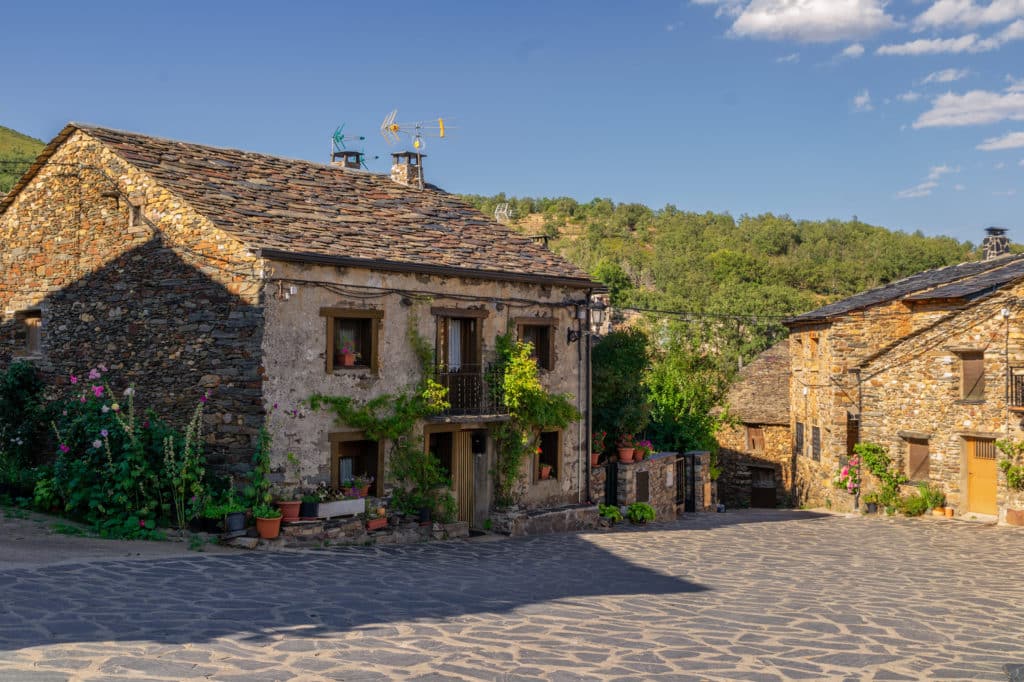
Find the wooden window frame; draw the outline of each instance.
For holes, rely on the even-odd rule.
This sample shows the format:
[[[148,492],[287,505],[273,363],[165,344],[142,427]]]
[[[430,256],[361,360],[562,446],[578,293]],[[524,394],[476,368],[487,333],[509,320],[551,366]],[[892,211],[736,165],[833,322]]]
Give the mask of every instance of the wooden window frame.
[[[23,335],[22,342],[14,351],[13,356],[21,358],[32,358],[41,356],[42,336],[42,309],[35,308],[18,311],[14,314],[15,322],[21,329]]]
[[[328,434],[329,450],[329,460],[331,487],[340,487],[341,480],[339,480],[340,470],[339,462],[341,458],[340,447],[342,443],[357,441],[364,441],[373,442],[373,439],[369,438],[361,431],[348,431],[344,432],[332,432]],[[374,474],[377,496],[383,496],[385,445],[383,440],[376,441],[377,449],[377,466]]]
[[[793,445],[794,453],[798,456],[804,456],[806,447],[806,429],[804,423],[799,421],[795,423],[795,427]]]
[[[554,369],[555,363],[555,335],[556,322],[553,318],[547,317],[519,317],[514,320],[516,327],[516,334],[519,341],[523,340],[523,331],[525,327],[547,327],[548,333],[546,353],[547,361],[546,365],[541,362],[543,356],[540,354],[539,349],[535,349],[535,356],[538,362],[539,369],[546,371],[550,371]]]
[[[960,400],[964,402],[976,403],[985,402],[985,381],[984,352],[980,350],[958,352],[961,365],[960,370]],[[971,367],[976,368],[977,376],[973,377],[969,371]]]
[[[907,460],[906,473],[909,483],[926,482],[930,481],[930,451],[929,440],[925,438],[906,438],[907,448]],[[924,451],[923,454],[924,465],[923,476],[916,476],[921,473],[922,465],[914,466],[914,459],[915,449],[917,449],[919,457],[922,446]]]
[[[456,308],[441,308],[435,307],[430,310],[435,319],[435,366],[439,368],[447,366],[447,321],[451,319],[474,319],[476,324],[473,353],[474,361],[465,364],[480,366],[482,373],[483,357],[483,320],[489,316],[489,311],[477,308],[460,309]]]
[[[556,434],[555,439],[557,446],[557,452],[553,461],[551,474],[548,480],[557,480],[561,472],[561,467],[563,451],[563,438],[564,434],[562,429],[550,429],[541,432],[541,440],[537,442],[543,452],[542,442],[544,434]],[[540,470],[542,454],[537,454],[535,451],[532,457],[534,483],[541,481],[540,474]]]
[[[811,458],[815,461],[821,461],[821,430],[820,426],[811,426]]]
[[[379,372],[379,349],[380,329],[382,325],[384,314],[381,309],[367,309],[332,307],[325,307],[320,309],[319,315],[326,318],[325,372],[332,375],[336,370],[368,370],[375,374]],[[350,319],[369,320],[371,333],[371,356],[369,366],[364,365],[348,367],[336,366],[334,362],[334,331],[336,319]]]
[[[745,424],[746,434],[746,447],[749,452],[764,453],[766,448],[764,428],[763,425]]]

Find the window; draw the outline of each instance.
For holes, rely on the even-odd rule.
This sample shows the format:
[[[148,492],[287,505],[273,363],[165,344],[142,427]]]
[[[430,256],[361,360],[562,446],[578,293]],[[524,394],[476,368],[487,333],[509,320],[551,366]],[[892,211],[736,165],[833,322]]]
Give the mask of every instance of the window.
[[[438,381],[448,389],[448,401],[451,406],[450,412],[454,414],[479,414],[487,411],[487,394],[483,378],[481,330],[486,311],[474,309],[432,309],[437,318],[436,361],[438,369]]]
[[[809,336],[809,344],[810,356],[813,358],[817,357],[818,351],[819,340],[816,333],[812,332]]]
[[[559,474],[559,467],[561,447],[561,431],[547,431],[541,433],[539,444],[540,451],[535,458],[536,462],[535,469],[535,480],[540,480],[540,467],[543,465],[551,466],[550,478],[557,478]]]
[[[983,351],[965,352],[960,354],[961,362],[961,399],[971,401],[983,401],[985,397]]]
[[[804,424],[797,421],[796,425],[794,443],[794,455],[804,455]]]
[[[756,426],[746,425],[746,432],[747,450],[755,452],[763,452],[765,449],[765,444],[763,428],[760,426]]]
[[[326,348],[326,372],[331,373],[338,370],[362,368],[378,371],[378,331],[383,315],[383,311],[366,309],[322,308],[320,314],[327,319]]]
[[[518,318],[517,323],[518,340],[532,344],[533,350],[532,356],[535,358],[540,369],[549,370],[553,369],[554,354],[553,349],[553,320],[546,318]]]
[[[821,444],[820,427],[816,426],[812,426],[812,440],[811,444],[812,454],[812,459],[816,461],[820,461],[821,449]]]
[[[908,439],[908,457],[907,476],[910,481],[928,481],[930,472],[930,465],[929,444],[927,440],[923,439]]]
[[[27,310],[15,313],[15,337],[16,341],[15,356],[33,356],[41,354],[41,312],[37,310]]]
[[[378,441],[364,439],[361,433],[354,434],[330,434],[331,446],[331,487],[340,488],[344,482],[358,476],[372,476],[374,480],[370,486],[370,495],[381,496],[383,490],[382,471],[380,465],[382,458]]]

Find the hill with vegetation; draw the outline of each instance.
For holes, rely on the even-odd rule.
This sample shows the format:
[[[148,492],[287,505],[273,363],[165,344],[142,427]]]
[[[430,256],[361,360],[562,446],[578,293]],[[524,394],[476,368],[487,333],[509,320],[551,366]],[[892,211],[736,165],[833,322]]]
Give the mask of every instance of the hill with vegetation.
[[[569,198],[524,198],[466,195],[463,199],[489,215],[506,202],[513,213],[509,224],[521,232],[549,238],[549,246],[608,286],[614,307],[633,313],[629,331],[615,333],[599,343],[594,352],[594,428],[614,434],[643,433],[663,450],[715,449],[714,433],[722,416],[713,416],[711,408],[720,402],[737,369],[786,334],[782,319],[924,270],[978,258],[971,242],[893,231],[857,220],[802,221],[783,215],[733,216],[721,213],[684,211],[670,205],[656,210],[640,204],[615,202],[599,198],[583,204]],[[637,366],[637,355],[647,359]]]
[[[46,144],[41,141],[0,125],[0,195],[6,193],[21,176]]]

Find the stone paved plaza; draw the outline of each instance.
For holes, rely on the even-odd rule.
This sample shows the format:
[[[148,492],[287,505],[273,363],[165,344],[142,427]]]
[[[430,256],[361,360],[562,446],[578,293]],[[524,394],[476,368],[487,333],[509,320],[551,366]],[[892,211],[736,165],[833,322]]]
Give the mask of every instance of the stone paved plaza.
[[[231,680],[539,679],[544,680],[1005,679],[1024,659],[1024,531],[955,521],[869,518],[753,510],[699,516],[645,528],[516,539],[462,541],[387,548],[364,547],[275,554],[203,555],[147,560],[107,560],[0,570],[0,680],[218,679]]]

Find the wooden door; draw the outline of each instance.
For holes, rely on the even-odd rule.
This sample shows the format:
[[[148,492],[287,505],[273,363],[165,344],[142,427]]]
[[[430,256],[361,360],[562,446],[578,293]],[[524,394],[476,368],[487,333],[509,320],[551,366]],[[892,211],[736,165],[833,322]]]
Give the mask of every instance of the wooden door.
[[[968,480],[968,511],[983,514],[997,514],[996,489],[997,491],[996,453],[994,440],[966,439]]]
[[[458,431],[453,434],[452,457],[452,488],[458,507],[458,520],[473,523],[474,497],[474,457],[472,449],[472,431]]]

